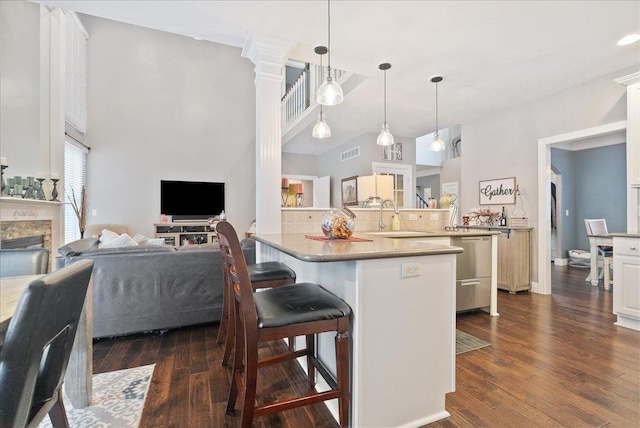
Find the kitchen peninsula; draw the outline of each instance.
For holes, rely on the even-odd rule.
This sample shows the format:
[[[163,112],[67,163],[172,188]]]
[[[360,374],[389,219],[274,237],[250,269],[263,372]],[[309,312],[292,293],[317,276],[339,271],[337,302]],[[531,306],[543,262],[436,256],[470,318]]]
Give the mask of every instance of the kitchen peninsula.
[[[456,254],[461,253],[462,248],[436,244],[420,238],[396,239],[365,233],[356,234],[367,241],[335,240],[326,242],[305,238],[304,233],[254,235],[258,243],[257,255],[261,261],[277,260],[285,263],[296,271],[298,282],[316,282],[348,303],[353,311],[351,338],[351,425],[359,427],[417,427],[450,416],[445,409],[445,394],[455,390],[455,294]],[[318,338],[319,357],[335,374],[333,335],[325,334]],[[338,415],[335,400],[326,403],[333,414]],[[318,384],[317,389],[326,390],[327,385]]]

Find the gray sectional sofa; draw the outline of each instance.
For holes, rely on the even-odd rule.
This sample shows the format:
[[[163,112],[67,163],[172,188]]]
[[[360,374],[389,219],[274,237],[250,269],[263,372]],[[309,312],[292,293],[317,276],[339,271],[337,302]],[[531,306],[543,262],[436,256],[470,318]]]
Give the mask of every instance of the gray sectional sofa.
[[[69,244],[59,249],[60,256],[55,259],[55,270],[83,259],[92,259],[94,263],[92,279],[93,338],[124,335],[133,333],[163,330],[185,326],[220,321],[222,307],[222,262],[220,249],[213,245],[179,247],[167,246],[144,246],[109,249],[99,249],[97,238],[86,238]],[[247,263],[255,263],[255,241],[246,238],[242,243]]]

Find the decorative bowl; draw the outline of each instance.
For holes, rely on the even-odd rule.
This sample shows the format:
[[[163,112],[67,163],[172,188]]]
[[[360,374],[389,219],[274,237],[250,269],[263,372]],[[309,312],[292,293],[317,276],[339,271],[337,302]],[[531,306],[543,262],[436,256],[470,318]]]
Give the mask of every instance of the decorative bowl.
[[[355,222],[346,212],[338,208],[332,208],[323,215],[321,225],[322,230],[325,236],[331,239],[346,239],[352,235],[355,227]]]

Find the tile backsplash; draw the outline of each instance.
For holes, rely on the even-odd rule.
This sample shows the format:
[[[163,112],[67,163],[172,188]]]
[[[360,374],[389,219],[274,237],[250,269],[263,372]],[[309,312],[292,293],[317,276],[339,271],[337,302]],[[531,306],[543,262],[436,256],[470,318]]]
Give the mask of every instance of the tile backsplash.
[[[401,230],[431,231],[442,231],[448,223],[449,217],[449,210],[445,209],[400,209],[399,217]],[[320,225],[323,214],[329,210],[325,208],[282,208],[282,233],[321,233]],[[372,208],[350,208],[356,216],[355,220],[355,233],[364,232],[378,231],[379,210]],[[391,230],[392,217],[394,209],[383,209],[384,230]]]

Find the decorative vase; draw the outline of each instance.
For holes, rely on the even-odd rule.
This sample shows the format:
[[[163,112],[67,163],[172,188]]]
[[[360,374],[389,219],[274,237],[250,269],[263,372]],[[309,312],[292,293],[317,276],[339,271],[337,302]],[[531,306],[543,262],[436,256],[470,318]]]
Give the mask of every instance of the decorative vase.
[[[451,205],[457,198],[455,194],[453,194],[443,193],[440,198],[439,203],[441,208],[444,209],[449,209]]]
[[[321,228],[325,236],[331,239],[346,239],[352,235],[355,227],[355,222],[344,210],[337,208],[332,208],[323,215],[321,224]]]

